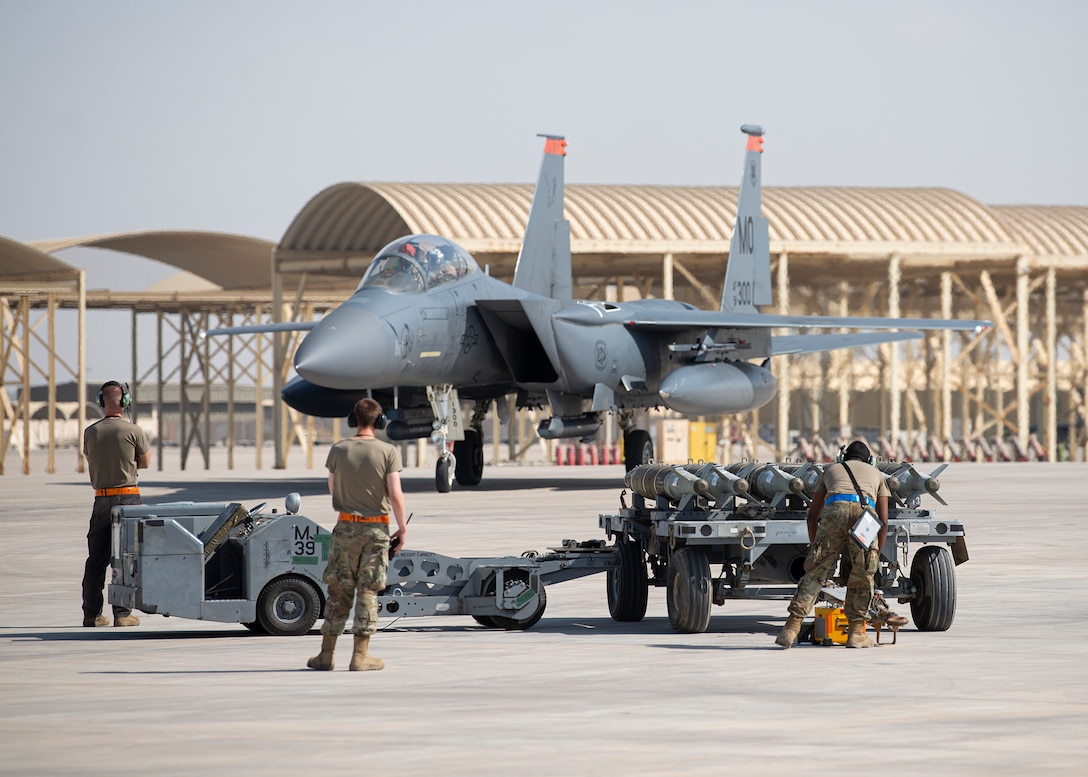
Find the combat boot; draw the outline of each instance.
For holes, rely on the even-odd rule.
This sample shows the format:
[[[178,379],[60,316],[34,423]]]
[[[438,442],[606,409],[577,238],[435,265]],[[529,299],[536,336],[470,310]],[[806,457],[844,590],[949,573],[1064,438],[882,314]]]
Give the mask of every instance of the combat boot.
[[[788,649],[797,639],[803,621],[803,617],[791,615],[787,619],[786,623],[775,641],[779,645]]]
[[[127,627],[140,626],[140,619],[131,615],[126,615],[124,616],[115,616],[114,623],[114,627]]]
[[[846,644],[846,648],[866,648],[875,647],[875,643],[870,639],[866,633],[866,622],[863,620],[852,621],[849,625],[848,638]]]
[[[371,656],[367,653],[370,638],[370,635],[359,635],[357,633],[354,637],[354,650],[349,667],[349,671],[361,671],[380,670],[384,668],[384,663],[381,659]]]
[[[83,627],[102,627],[110,625],[110,619],[103,615],[99,615],[95,617],[85,617],[83,620]]]
[[[312,669],[324,671],[329,671],[334,669],[334,661],[333,659],[335,646],[337,639],[337,635],[323,635],[322,640],[321,649],[318,655],[311,658],[307,661],[307,666]]]

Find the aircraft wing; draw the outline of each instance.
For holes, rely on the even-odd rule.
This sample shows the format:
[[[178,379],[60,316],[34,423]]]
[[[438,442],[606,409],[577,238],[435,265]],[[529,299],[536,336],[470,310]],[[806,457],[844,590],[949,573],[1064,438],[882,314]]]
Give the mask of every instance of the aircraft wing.
[[[201,337],[244,334],[269,333],[292,331],[304,331],[313,329],[318,322],[313,320],[308,322],[286,322],[267,324],[249,325],[211,329],[201,333]]]
[[[692,310],[688,311],[671,311],[663,316],[625,321],[624,325],[629,329],[641,330],[678,331],[700,328],[826,328],[928,330],[982,331],[991,327],[993,323],[985,320],[951,319],[807,316],[752,313],[722,313],[709,311]]]
[[[806,354],[834,350],[860,347],[864,346],[921,339],[922,335],[916,332],[868,332],[864,333],[845,333],[775,336],[771,338],[771,356],[793,354]]]

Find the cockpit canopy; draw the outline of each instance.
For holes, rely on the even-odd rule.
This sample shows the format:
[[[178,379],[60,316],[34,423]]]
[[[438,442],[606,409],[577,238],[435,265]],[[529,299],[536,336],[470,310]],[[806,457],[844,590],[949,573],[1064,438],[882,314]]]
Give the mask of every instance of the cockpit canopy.
[[[474,259],[461,247],[441,237],[425,234],[417,234],[396,240],[381,249],[362,278],[358,288],[382,288],[394,293],[416,293],[452,282],[480,271]]]

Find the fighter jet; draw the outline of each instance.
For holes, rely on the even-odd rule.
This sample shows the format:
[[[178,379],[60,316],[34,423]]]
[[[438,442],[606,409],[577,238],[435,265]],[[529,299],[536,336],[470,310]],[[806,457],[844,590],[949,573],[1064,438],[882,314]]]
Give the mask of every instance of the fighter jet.
[[[544,135],[544,155],[512,284],[492,278],[460,245],[437,235],[415,234],[396,239],[378,252],[351,297],[316,323],[224,328],[208,334],[310,328],[293,360],[298,375],[283,388],[282,399],[298,412],[323,417],[346,416],[358,399],[369,394],[383,404],[390,420],[384,432],[394,441],[428,437],[437,444],[436,490],[479,484],[484,470],[482,423],[494,399],[516,393],[518,408],[547,407],[552,412],[536,430],[542,438],[594,438],[606,412],[618,412],[624,431],[625,463],[628,469],[653,459],[651,436],[634,424],[636,410],[663,406],[686,415],[714,416],[746,412],[764,406],[777,393],[769,358],[921,338],[919,331],[771,335],[771,329],[978,330],[990,326],[987,321],[768,315],[758,309],[772,302],[768,221],[761,215],[761,160],[764,132],[760,126],[744,125],[747,148],[720,310],[707,312],[681,301],[654,299],[618,303],[572,299],[570,227],[564,216],[564,162],[568,142],[560,135]],[[462,400],[475,402],[467,424],[461,416]]]

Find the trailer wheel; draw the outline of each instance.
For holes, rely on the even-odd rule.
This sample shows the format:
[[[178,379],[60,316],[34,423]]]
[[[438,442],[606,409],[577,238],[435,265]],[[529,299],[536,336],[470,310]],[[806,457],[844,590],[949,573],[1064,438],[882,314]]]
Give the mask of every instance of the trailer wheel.
[[[439,493],[446,493],[450,492],[452,483],[452,476],[449,457],[443,456],[437,460],[435,477],[436,491]]]
[[[534,612],[527,617],[520,619],[502,616],[471,616],[482,625],[509,630],[524,630],[532,627],[541,619],[546,608],[547,598],[545,587],[541,585],[536,590],[538,606]],[[495,597],[496,579],[493,575],[484,588],[484,596]],[[522,572],[518,575],[511,569],[506,575],[508,580],[520,579],[528,584],[528,573]]]
[[[916,593],[910,601],[911,612],[916,625],[920,631],[944,631],[950,627],[954,618],[956,603],[956,592],[954,566],[951,555],[945,547],[927,546],[919,550],[912,561],[910,578]]]
[[[320,595],[316,587],[306,579],[295,577],[287,577],[274,580],[265,586],[258,598],[257,605],[258,624],[269,634],[276,636],[296,636],[308,633],[318,619],[321,609]]]
[[[542,617],[546,608],[547,600],[546,589],[542,586],[537,592],[537,600],[539,605],[533,614],[524,619],[520,620],[511,617],[497,616],[492,616],[491,619],[496,627],[508,630],[523,630],[528,629],[535,625]]]
[[[464,429],[465,440],[454,442],[454,455],[456,460],[455,471],[455,479],[458,484],[464,486],[475,486],[481,482],[484,469],[484,446],[480,434],[474,429]]]
[[[648,578],[646,565],[640,542],[622,542],[615,545],[618,552],[618,567],[608,570],[606,577],[607,600],[612,619],[621,622],[640,622],[644,617],[647,609],[648,591]]]
[[[626,471],[630,471],[640,465],[650,463],[654,457],[653,443],[649,433],[645,430],[635,429],[624,434],[624,445],[625,467]]]
[[[709,625],[711,603],[711,584],[709,563],[703,551],[694,547],[683,547],[673,553],[669,560],[667,578],[667,607],[670,626],[676,631],[682,633],[703,633]]]

